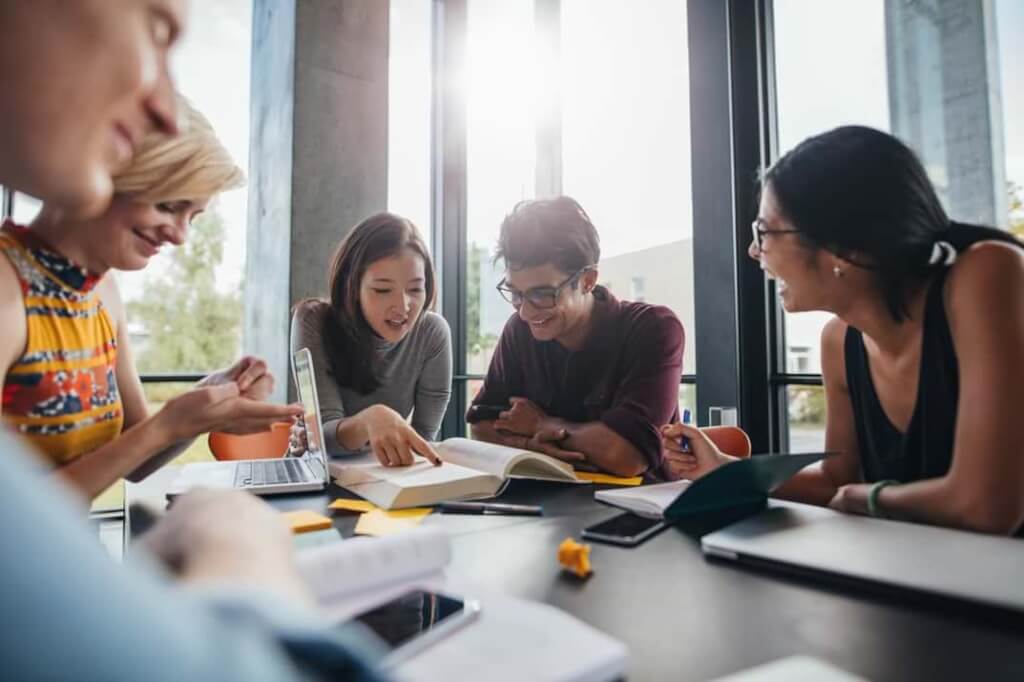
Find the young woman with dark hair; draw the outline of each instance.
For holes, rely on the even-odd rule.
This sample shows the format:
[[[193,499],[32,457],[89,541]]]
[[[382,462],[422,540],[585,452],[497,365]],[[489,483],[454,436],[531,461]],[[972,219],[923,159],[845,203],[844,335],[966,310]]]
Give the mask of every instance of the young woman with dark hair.
[[[786,312],[821,310],[836,313],[822,333],[822,366],[827,408],[825,448],[839,454],[802,472],[777,493],[782,497],[830,506],[836,510],[1004,534],[1015,533],[1024,525],[1024,423],[1019,414],[1024,401],[1024,254],[1021,243],[1005,232],[949,220],[917,156],[895,137],[869,128],[849,125],[808,139],[780,159],[767,173],[749,253],[775,282]],[[666,455],[675,478],[696,478],[729,459],[691,427],[675,424],[663,428]],[[691,452],[682,452],[679,436],[689,437]]]
[[[389,213],[378,213],[359,223],[340,244],[329,271],[330,299],[309,299],[296,306],[292,322],[291,350],[308,347],[312,353],[328,451],[333,454],[351,453],[369,446],[383,465],[411,465],[415,453],[441,463],[428,441],[436,439],[450,395],[452,375],[450,330],[444,318],[429,310],[435,300],[435,275],[427,248],[414,225],[406,219]],[[293,434],[293,448],[305,447],[298,429]]]

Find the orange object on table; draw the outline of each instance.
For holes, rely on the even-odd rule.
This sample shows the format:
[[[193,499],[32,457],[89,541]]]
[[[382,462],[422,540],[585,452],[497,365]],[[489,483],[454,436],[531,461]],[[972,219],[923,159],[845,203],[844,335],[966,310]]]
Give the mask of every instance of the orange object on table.
[[[241,435],[218,432],[211,432],[208,437],[208,444],[212,453],[217,460],[225,460],[267,459],[282,457],[288,452],[291,422],[279,422],[272,425],[271,430],[252,434]]]
[[[558,549],[557,558],[563,569],[568,571],[580,578],[584,578],[588,576],[592,573],[592,569],[589,557],[590,549],[589,545],[577,542],[572,538],[567,538],[559,545]]]

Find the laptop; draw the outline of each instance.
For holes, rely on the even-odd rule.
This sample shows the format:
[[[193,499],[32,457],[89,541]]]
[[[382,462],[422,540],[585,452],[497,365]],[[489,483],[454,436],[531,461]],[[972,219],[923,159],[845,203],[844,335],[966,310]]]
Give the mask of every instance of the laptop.
[[[1021,578],[1024,574],[1024,540],[951,529],[844,514],[820,507],[772,500],[768,510],[703,537],[701,543],[704,554],[718,559],[788,572],[916,592],[1007,610],[1024,611],[1024,592],[1021,588]]]
[[[307,448],[300,456],[287,455],[281,458],[244,460],[228,462],[195,463],[186,465],[167,491],[167,497],[176,496],[194,488],[234,488],[248,491],[258,495],[267,495],[322,490],[329,482],[321,416],[310,352],[305,348],[293,353],[293,373],[299,398],[304,408],[304,420]]]

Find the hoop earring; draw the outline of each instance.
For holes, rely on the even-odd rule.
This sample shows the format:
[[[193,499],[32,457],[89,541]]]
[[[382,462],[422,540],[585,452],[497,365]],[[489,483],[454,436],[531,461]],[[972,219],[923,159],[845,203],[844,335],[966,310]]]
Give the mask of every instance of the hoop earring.
[[[836,278],[841,278],[845,275],[844,274],[843,270],[837,265],[833,267],[833,273]]]

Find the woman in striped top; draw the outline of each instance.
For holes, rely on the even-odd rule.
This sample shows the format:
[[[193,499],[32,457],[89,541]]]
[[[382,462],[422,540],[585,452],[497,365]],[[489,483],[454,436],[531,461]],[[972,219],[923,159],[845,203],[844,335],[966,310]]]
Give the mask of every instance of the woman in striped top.
[[[302,409],[260,402],[269,394],[273,380],[262,361],[245,357],[229,369],[207,377],[196,388],[168,402],[155,416],[150,416],[129,345],[125,311],[111,269],[138,270],[165,244],[182,245],[189,224],[219,192],[239,186],[244,178],[204,117],[181,98],[178,105],[185,114],[180,137],[171,138],[156,132],[142,140],[130,165],[114,177],[115,197],[106,212],[97,218],[79,221],[47,205],[28,228],[6,222],[0,234],[0,323],[9,332],[0,339],[0,364],[4,371],[2,409],[4,421],[31,442],[64,477],[90,499],[124,476],[138,480],[183,450],[194,437],[211,430],[246,432],[267,429],[272,422],[294,418]]]

